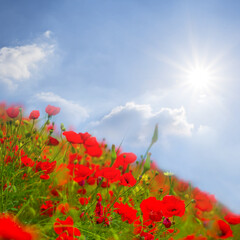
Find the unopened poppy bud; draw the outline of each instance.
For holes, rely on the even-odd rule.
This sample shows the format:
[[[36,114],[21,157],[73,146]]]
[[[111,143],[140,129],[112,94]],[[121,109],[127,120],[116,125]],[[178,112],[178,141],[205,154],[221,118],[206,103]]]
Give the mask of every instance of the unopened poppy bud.
[[[60,127],[63,132],[67,130],[66,129],[63,123],[61,123]]]
[[[191,200],[192,203],[196,203],[196,200],[194,199]]]
[[[158,125],[157,123],[154,130],[154,134],[153,135],[151,144],[155,144],[153,143],[157,142],[158,138]]]
[[[163,224],[164,224],[166,228],[170,228],[172,224],[172,222],[168,219],[170,218],[166,218],[163,220]]]
[[[99,185],[101,183],[102,179],[102,177],[98,177],[97,180],[97,185]]]
[[[150,159],[151,153],[148,153],[147,156],[144,166],[144,168],[142,174],[142,175],[150,169]]]
[[[84,186],[85,182],[85,180],[81,180],[83,181],[78,182],[79,186]]]
[[[49,131],[50,136],[52,134],[54,130],[51,128]]]
[[[155,173],[155,176],[159,175],[159,172],[157,170]]]

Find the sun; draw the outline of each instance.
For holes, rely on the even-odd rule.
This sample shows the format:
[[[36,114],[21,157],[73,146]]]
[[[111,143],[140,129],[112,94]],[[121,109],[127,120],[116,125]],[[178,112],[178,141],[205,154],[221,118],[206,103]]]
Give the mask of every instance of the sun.
[[[187,77],[186,75],[187,81],[187,85],[188,85],[196,90],[201,91],[207,90],[208,89],[210,84],[213,77],[211,71],[207,68],[196,66],[198,67],[192,67],[191,69],[187,70]]]

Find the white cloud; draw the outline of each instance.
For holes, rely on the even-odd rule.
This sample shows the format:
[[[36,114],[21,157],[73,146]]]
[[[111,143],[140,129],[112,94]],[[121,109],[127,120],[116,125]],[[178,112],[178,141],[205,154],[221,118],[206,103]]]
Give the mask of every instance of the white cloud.
[[[126,137],[124,141],[130,144],[135,147],[141,146],[145,146],[150,143],[154,128],[156,123],[158,123],[160,140],[166,141],[167,137],[171,135],[176,136],[192,136],[193,125],[187,122],[185,111],[183,107],[179,108],[180,109],[163,108],[156,112],[153,111],[150,105],[140,105],[133,102],[129,102],[124,106],[119,106],[114,108],[110,113],[106,115],[99,121],[94,122],[90,123],[89,129],[92,129],[92,133],[100,138],[106,137],[107,141],[112,143],[119,144],[125,135]]]
[[[50,38],[52,34],[53,33],[49,30],[45,31],[47,32],[43,32],[45,33],[43,34],[46,38]]]
[[[35,95],[35,99],[43,101],[48,103],[49,104],[56,104],[54,105],[61,108],[61,113],[64,117],[64,124],[69,123],[67,124],[72,124],[77,125],[82,122],[86,120],[89,116],[87,110],[83,107],[77,103],[69,100],[67,100],[57,95],[52,92],[42,92]]]
[[[11,89],[16,89],[19,83],[30,79],[35,71],[39,68],[40,64],[44,62],[49,55],[54,52],[54,45],[50,45],[46,43],[41,44],[34,44],[12,47],[4,47],[0,49],[0,82],[4,82]]]

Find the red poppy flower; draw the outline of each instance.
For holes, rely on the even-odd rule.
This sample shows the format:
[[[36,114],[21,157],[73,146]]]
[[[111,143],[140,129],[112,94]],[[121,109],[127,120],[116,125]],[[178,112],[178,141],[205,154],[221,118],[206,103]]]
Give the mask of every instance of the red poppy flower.
[[[88,198],[81,197],[80,199],[79,197],[79,201],[81,205],[87,205],[88,203]]]
[[[73,237],[74,236],[81,236],[80,230],[74,227],[73,226],[74,223],[72,217],[68,216],[70,217],[67,217],[67,219],[63,221],[58,218],[57,218],[55,223],[54,224],[54,230],[58,235],[64,233],[62,232],[67,232],[69,236]]]
[[[86,149],[86,153],[93,157],[100,157],[102,154],[102,150],[99,145],[99,144],[96,139],[96,137],[88,137],[84,142],[84,146]]]
[[[207,193],[201,191],[197,188],[195,188],[193,192],[194,198],[196,202],[196,203],[195,207],[201,210],[202,211],[210,212],[213,208],[213,204],[217,201],[216,200],[214,196],[215,195],[210,195]]]
[[[41,207],[40,208],[40,215],[46,215],[50,217],[54,216],[53,215],[54,209],[55,211],[55,206],[51,200],[47,201],[46,200],[44,205],[43,203]]]
[[[121,173],[119,170],[112,167],[107,167],[103,169],[96,172],[96,176],[99,177],[101,176],[113,182],[118,181],[120,177]]]
[[[118,168],[119,166],[123,166],[123,172],[125,172],[129,164],[130,164],[136,161],[137,157],[134,153],[123,153],[118,156],[117,157],[113,165],[113,167]]]
[[[19,107],[9,107],[6,111],[8,116],[11,118],[16,118],[18,116],[19,112]]]
[[[1,214],[0,217],[0,239],[4,239],[8,240],[12,239],[17,240],[24,240],[22,239],[30,240],[34,239],[33,233],[29,233],[31,232],[25,230],[23,226],[22,226],[18,223],[11,217],[7,215],[3,214]]]
[[[149,220],[156,221],[161,221],[163,215],[162,212],[162,205],[160,200],[158,200],[154,197],[150,197],[148,198],[143,200],[140,205],[141,210],[143,214],[143,218],[146,220],[151,219]]]
[[[83,143],[83,141],[80,135],[76,133],[73,131],[67,131],[63,132],[63,134],[67,139],[68,142],[75,144],[79,144]]]
[[[162,201],[162,212],[165,217],[179,216],[180,217],[184,215],[185,211],[185,204],[183,200],[181,200],[174,196],[169,195],[165,195]]]
[[[52,173],[54,170],[56,166],[56,161],[51,162],[47,161],[46,162],[42,162],[41,165],[41,169],[47,174]]]
[[[233,237],[233,235],[232,231],[230,227],[227,223],[222,220],[216,220],[218,221],[214,222],[213,229],[212,229],[208,232],[209,234],[210,235],[216,239],[225,239],[231,237]]]
[[[62,203],[58,205],[56,209],[58,211],[65,215],[66,215],[66,214],[69,210],[70,208],[68,203]]]
[[[53,105],[48,105],[45,109],[45,110],[48,115],[48,116],[52,116],[58,114],[60,112],[60,108],[59,107],[51,106]]]
[[[100,157],[102,154],[102,149],[98,146],[100,145],[94,145],[96,146],[87,147],[86,152],[88,154],[92,157]]]
[[[85,143],[86,140],[92,136],[87,132],[83,133],[79,133],[79,134],[81,137],[84,143]]]
[[[133,176],[132,173],[129,172],[124,174],[120,177],[120,185],[127,186],[131,187],[135,185],[137,181],[136,180]]]
[[[95,178],[91,177],[90,176],[87,180],[87,183],[90,185],[94,185],[95,183]]]
[[[80,182],[84,180],[93,173],[93,170],[89,168],[86,166],[78,164],[69,164],[67,168],[70,169],[70,176],[71,174],[74,178],[73,179],[74,181],[79,183]]]
[[[233,213],[229,212],[224,218],[229,224],[233,225],[240,224],[240,215],[237,215]]]
[[[30,113],[29,118],[30,119],[38,119],[40,115],[40,112],[38,110],[34,110]]]
[[[115,210],[113,211],[119,214],[120,216],[121,214],[121,219],[123,222],[126,221],[130,224],[132,224],[137,218],[137,210],[136,210],[128,205],[127,203],[125,204],[116,202],[114,205]]]
[[[47,180],[51,177],[47,174],[42,174],[44,175],[40,175],[40,179]]]
[[[57,139],[50,136],[47,142],[47,145],[50,146],[56,146],[60,143],[59,142]]]
[[[103,207],[100,200],[98,200],[98,201],[95,208],[94,213],[95,211],[95,216],[100,217],[104,216],[103,215]]]
[[[22,166],[23,165],[27,167],[33,167],[35,163],[34,161],[26,156],[25,156],[21,157]]]

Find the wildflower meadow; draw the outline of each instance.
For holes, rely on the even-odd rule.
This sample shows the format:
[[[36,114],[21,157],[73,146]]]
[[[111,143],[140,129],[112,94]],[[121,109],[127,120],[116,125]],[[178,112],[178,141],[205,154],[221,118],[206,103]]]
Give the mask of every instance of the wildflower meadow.
[[[9,240],[33,240],[37,239],[50,240],[93,240],[97,239],[116,240],[179,240],[240,239],[240,215],[233,213],[215,199],[214,195],[202,191],[190,183],[178,178],[170,172],[163,172],[151,159],[151,147],[158,141],[158,126],[153,127],[153,136],[151,141],[144,151],[142,156],[138,156],[131,152],[125,152],[121,146],[109,145],[104,141],[99,141],[88,132],[82,133],[66,130],[63,124],[57,127],[54,121],[61,109],[55,106],[48,105],[43,113],[33,109],[29,116],[25,115],[23,109],[18,106],[8,106],[3,103],[0,108],[0,239]],[[40,126],[40,119],[45,121]]]

